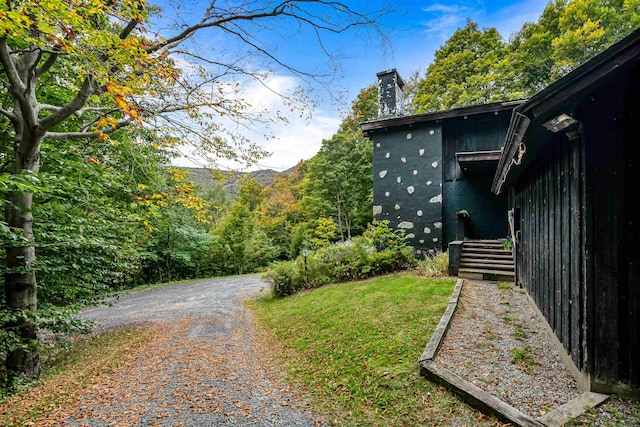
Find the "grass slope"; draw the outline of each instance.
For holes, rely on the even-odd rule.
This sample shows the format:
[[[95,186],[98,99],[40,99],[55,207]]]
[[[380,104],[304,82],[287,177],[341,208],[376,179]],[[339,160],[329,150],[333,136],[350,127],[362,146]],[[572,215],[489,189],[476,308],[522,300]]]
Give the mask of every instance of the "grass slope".
[[[311,403],[316,410],[326,414],[335,424],[353,426],[454,425],[496,425],[496,420],[487,418],[460,401],[444,389],[429,382],[419,375],[417,360],[440,319],[455,284],[455,280],[423,278],[413,273],[400,273],[352,283],[330,286],[278,300],[266,297],[249,302],[259,321],[267,331],[274,357],[286,371],[287,379],[310,393]]]

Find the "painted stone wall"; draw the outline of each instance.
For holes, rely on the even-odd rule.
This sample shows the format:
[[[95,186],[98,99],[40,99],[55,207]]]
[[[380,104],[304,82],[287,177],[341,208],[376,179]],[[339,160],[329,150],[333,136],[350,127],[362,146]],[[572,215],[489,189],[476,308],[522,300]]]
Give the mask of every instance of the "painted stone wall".
[[[442,231],[442,131],[440,124],[432,123],[426,126],[408,126],[394,129],[386,132],[377,132],[373,137],[373,181],[373,213],[375,219],[388,221],[393,228],[404,229],[410,245],[415,248],[418,256],[426,251],[443,250]]]

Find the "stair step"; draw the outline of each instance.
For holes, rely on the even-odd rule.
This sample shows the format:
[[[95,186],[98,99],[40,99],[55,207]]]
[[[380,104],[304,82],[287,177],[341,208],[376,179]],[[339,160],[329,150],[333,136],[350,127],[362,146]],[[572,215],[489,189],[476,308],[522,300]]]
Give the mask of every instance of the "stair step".
[[[513,259],[504,259],[484,258],[462,257],[460,260],[460,264],[469,263],[486,263],[498,265],[514,265]]]
[[[492,242],[477,242],[473,241],[475,242],[465,242],[461,245],[471,248],[503,248],[502,243],[494,241]]]
[[[476,268],[481,269],[488,269],[504,271],[513,271],[514,267],[513,263],[509,264],[504,264],[482,263],[460,263],[460,269]]]
[[[505,250],[500,247],[501,248],[468,248],[463,245],[461,253],[489,253],[502,254],[506,254],[511,256],[513,254],[509,251]]]
[[[473,240],[462,243],[460,264],[457,277],[479,280],[512,281],[515,279],[513,256],[512,251],[504,248],[502,242],[497,240]]]
[[[480,262],[484,260],[505,264],[505,263],[509,263],[513,264],[513,257],[509,255],[497,255],[493,256],[472,254],[465,254],[460,258],[460,262]]]
[[[487,269],[461,268],[458,273],[458,277],[479,280],[486,280],[509,281],[513,281],[516,275],[511,271],[499,271]]]

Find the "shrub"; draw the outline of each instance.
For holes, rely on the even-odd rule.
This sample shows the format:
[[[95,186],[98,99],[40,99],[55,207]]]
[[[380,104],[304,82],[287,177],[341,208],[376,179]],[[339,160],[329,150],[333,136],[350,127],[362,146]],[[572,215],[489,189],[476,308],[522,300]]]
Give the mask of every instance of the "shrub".
[[[273,263],[263,276],[264,280],[271,285],[274,297],[279,298],[287,296],[308,288],[313,288],[328,284],[369,277],[415,267],[416,263],[413,248],[407,245],[402,231],[393,230],[388,227],[388,222],[373,221],[363,235],[346,242],[320,248],[309,252],[305,260],[302,254],[293,261]]]
[[[427,255],[424,260],[417,261],[417,269],[418,274],[424,277],[439,277],[448,276],[449,259],[448,252],[435,252],[437,253]]]
[[[277,262],[272,264],[263,277],[272,284],[272,290],[275,297],[283,297],[294,293],[302,289],[300,287],[301,282],[294,267],[294,262],[283,261],[281,262]],[[305,284],[303,280],[301,284]]]

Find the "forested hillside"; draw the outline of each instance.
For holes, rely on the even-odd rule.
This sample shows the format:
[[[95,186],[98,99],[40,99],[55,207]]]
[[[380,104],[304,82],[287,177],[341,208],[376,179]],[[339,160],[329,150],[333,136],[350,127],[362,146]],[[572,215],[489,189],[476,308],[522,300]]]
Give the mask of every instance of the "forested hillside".
[[[216,185],[216,183],[220,183],[225,192],[231,196],[237,196],[242,182],[251,179],[257,183],[265,187],[270,186],[277,178],[282,173],[288,172],[280,172],[270,169],[266,169],[247,172],[214,170],[206,168],[183,168],[179,168],[189,170],[189,179],[195,184],[200,187],[205,188]]]

